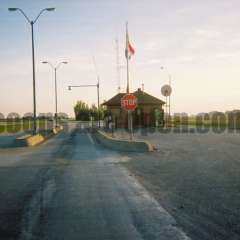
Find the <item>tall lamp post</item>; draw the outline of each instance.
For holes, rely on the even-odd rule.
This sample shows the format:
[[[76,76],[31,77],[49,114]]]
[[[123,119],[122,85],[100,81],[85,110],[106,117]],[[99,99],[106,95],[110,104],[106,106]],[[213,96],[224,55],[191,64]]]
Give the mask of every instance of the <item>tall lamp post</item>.
[[[63,64],[69,64],[67,63],[69,62],[65,61],[60,62],[55,66],[49,62],[48,61],[44,61],[41,63],[45,64],[49,64],[54,71],[55,85],[55,127],[59,126],[58,125],[58,99],[57,84],[57,69]]]
[[[82,85],[68,86],[68,90],[72,90],[70,89],[75,88],[90,87],[97,87],[97,93],[98,109],[98,125],[99,129],[101,127],[100,124],[100,98],[99,94],[100,96],[99,91],[100,86],[99,82],[99,78],[98,76],[98,80],[97,84],[86,85]]]
[[[34,25],[42,13],[46,11],[53,11],[56,9],[54,8],[43,8],[34,20],[30,20],[23,10],[19,8],[8,8],[9,11],[18,11],[24,16],[31,27],[31,31],[32,49],[32,59],[33,77],[33,116],[34,120],[33,127],[33,134],[35,135],[37,132],[37,126],[36,109],[36,89],[35,72],[35,58],[34,41]]]

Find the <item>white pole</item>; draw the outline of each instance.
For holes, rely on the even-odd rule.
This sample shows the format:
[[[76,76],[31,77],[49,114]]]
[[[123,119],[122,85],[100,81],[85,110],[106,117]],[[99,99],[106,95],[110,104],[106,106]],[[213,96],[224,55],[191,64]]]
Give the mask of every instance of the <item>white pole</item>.
[[[128,95],[130,93],[129,86],[129,50],[128,43],[129,45],[128,29],[128,22],[126,22],[126,47],[125,51],[127,66],[127,87],[126,91]],[[130,132],[130,140],[134,139],[133,138],[133,130],[132,115],[132,111],[128,111],[128,128]]]
[[[169,96],[169,116],[171,116],[171,93]],[[169,85],[171,88],[171,83],[172,79],[171,81],[171,76],[169,73]]]
[[[167,117],[168,111],[168,98],[166,95],[166,111],[165,109],[166,112],[165,117],[166,115],[165,120],[165,125],[167,128],[168,122],[168,115]]]

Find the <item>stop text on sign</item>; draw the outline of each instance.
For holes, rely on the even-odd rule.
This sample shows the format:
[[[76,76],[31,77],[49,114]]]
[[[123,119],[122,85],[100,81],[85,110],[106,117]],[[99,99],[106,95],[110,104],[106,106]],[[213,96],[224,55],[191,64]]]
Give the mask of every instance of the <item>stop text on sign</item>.
[[[136,109],[137,105],[137,98],[132,94],[128,94],[124,95],[121,99],[121,106],[124,110],[129,111],[134,111]]]

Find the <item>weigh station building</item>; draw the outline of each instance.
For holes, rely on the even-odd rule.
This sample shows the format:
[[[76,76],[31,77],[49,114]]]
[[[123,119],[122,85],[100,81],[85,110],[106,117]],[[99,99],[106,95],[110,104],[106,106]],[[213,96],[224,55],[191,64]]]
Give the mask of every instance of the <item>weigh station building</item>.
[[[164,123],[164,113],[163,106],[165,102],[143,91],[139,88],[138,90],[132,93],[137,99],[137,108],[132,112],[133,122],[133,127],[153,127],[162,126]],[[127,93],[118,93],[113,97],[109,100],[104,102],[102,105],[107,107],[107,118],[109,118],[116,128],[123,128],[128,126],[128,114],[121,106],[121,98]]]

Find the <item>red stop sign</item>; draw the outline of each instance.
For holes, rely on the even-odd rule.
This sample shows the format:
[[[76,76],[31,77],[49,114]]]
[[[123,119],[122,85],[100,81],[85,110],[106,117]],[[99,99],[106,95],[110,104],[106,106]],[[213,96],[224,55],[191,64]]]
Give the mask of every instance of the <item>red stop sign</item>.
[[[134,111],[136,109],[137,105],[137,98],[132,94],[125,94],[121,99],[121,106],[124,110],[129,111]]]

